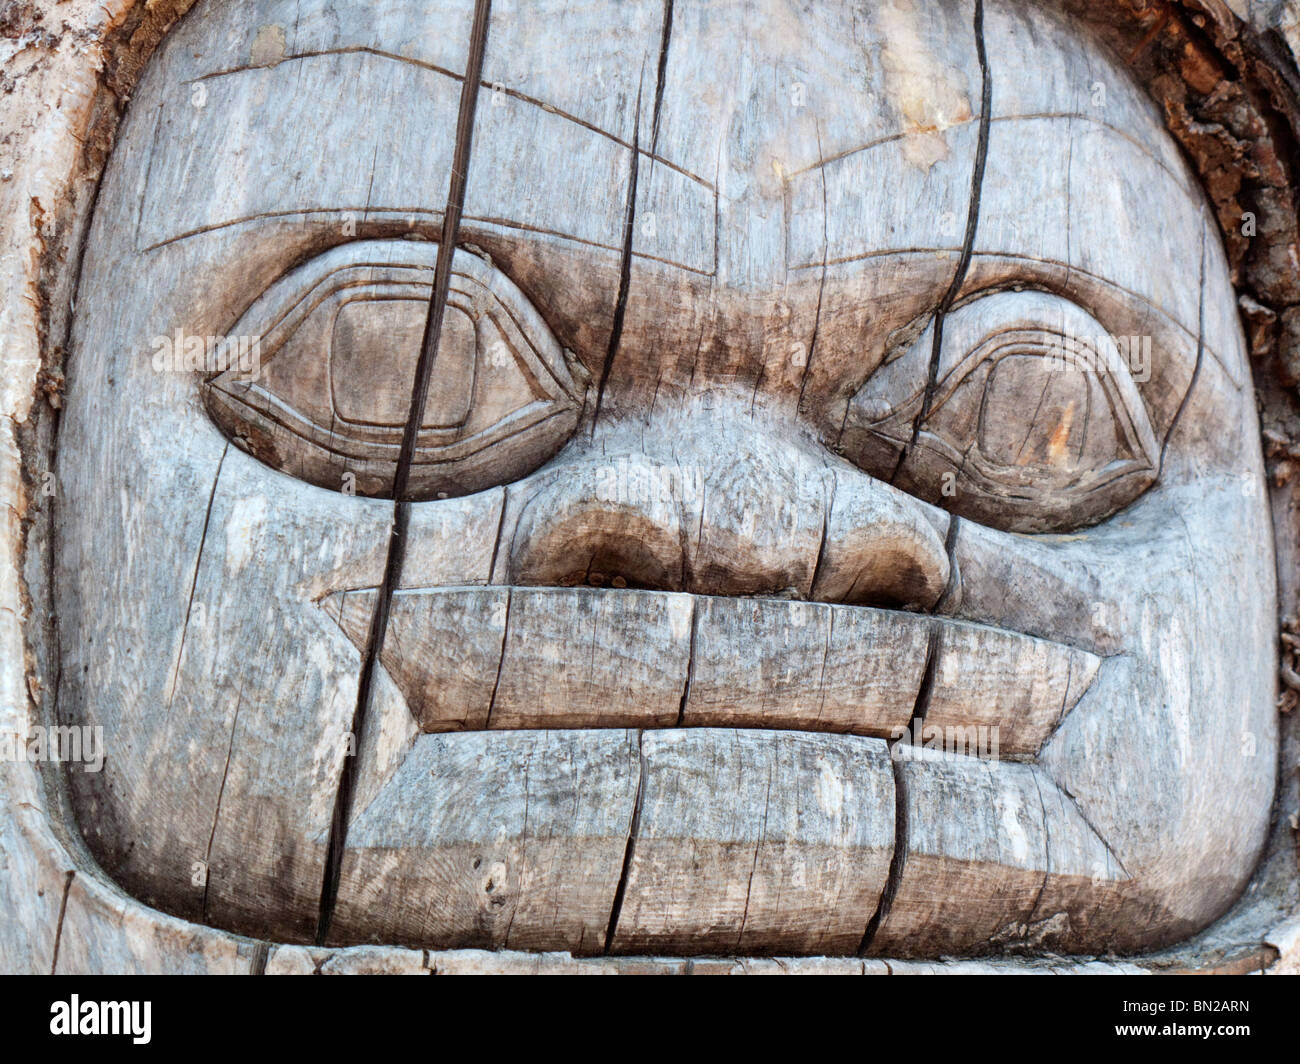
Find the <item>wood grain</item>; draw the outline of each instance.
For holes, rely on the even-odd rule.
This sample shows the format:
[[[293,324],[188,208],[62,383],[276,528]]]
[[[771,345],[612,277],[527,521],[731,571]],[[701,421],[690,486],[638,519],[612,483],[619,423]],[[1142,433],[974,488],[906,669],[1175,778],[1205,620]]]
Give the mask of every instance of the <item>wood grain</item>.
[[[447,319],[398,574],[385,565],[394,512],[380,495],[446,201],[472,4],[352,6],[264,0],[237,9],[202,3],[158,50],[131,94],[74,274],[47,306],[68,328],[58,430],[43,426],[58,492],[32,581],[50,581],[49,632],[26,648],[59,683],[49,720],[105,729],[104,772],[67,771],[75,829],[117,897],[286,947],[312,939],[341,765],[357,770],[333,943],[593,953],[854,954],[870,926],[872,955],[1151,949],[1193,935],[1229,907],[1250,878],[1268,829],[1277,761],[1275,591],[1254,394],[1219,222],[1165,125],[1185,117],[1150,100],[1128,64],[1075,16],[1012,0],[809,6],[786,1],[494,4],[471,153]],[[28,880],[65,893],[63,964],[201,967],[194,953],[229,938],[158,936],[55,861]],[[256,375],[155,364],[150,347],[177,332],[203,340],[255,333],[268,356]],[[1043,368],[1052,329],[1150,341],[1150,365]],[[930,757],[898,732],[917,724],[938,733],[996,728],[1002,761]],[[357,716],[357,686],[380,587],[396,589],[371,701]],[[30,908],[41,953],[53,941],[47,900]],[[248,951],[213,946],[213,966],[244,967]],[[280,955],[286,969],[331,963],[309,951]],[[27,248],[27,261],[72,264],[77,255]],[[255,395],[258,418],[212,399]],[[46,306],[41,290],[22,288],[15,307]],[[428,970],[411,952],[382,962]]]
[[[885,883],[893,839],[893,788],[884,744],[878,740],[719,729],[647,732],[642,739],[645,779],[639,819],[630,852],[626,891],[613,933],[612,948],[620,953],[661,950],[689,954],[739,950],[749,952],[844,953],[855,949]]]

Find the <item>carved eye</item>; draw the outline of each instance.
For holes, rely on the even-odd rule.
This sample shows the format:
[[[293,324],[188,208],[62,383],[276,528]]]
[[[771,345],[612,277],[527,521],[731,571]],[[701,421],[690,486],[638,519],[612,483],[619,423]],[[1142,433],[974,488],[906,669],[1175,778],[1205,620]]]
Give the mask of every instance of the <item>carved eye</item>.
[[[203,391],[208,413],[234,441],[271,467],[320,486],[376,496],[391,494],[432,288],[437,247],[428,243],[378,241],[348,244],[317,257],[278,281],[243,316],[231,335],[252,338],[259,357],[228,368],[205,383]],[[519,478],[551,457],[575,429],[587,380],[584,369],[561,349],[545,322],[512,282],[482,257],[459,249],[455,252],[446,314],[409,482],[414,499],[464,494]]]
[[[933,320],[917,338],[903,344],[852,398],[843,439],[844,453],[873,474],[929,501],[989,526],[1022,532],[1062,531],[1097,522],[1129,504],[1155,480],[1160,452],[1134,378],[1149,371],[1150,340],[1111,337],[1091,315],[1067,300],[1041,292],[997,292],[961,306],[945,318],[935,385],[927,411],[924,400],[934,339]]]

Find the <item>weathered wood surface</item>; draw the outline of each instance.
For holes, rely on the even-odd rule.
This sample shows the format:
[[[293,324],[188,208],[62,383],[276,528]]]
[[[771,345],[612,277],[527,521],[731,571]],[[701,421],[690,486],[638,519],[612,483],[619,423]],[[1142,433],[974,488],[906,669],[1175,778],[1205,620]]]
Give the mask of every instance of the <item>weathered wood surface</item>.
[[[335,950],[278,945],[270,952],[265,974],[290,975],[405,974],[414,975],[625,975],[924,975],[939,974],[1146,975],[1148,970],[1130,962],[1030,963],[1020,960],[916,962],[842,957],[685,958],[665,957],[575,957],[563,952],[528,953],[492,950],[419,951],[380,947],[357,947]]]
[[[1206,826],[1174,837],[1149,826],[1151,808],[1198,808],[1196,746],[1163,743],[1169,767],[1146,778],[1149,805],[1135,814],[1072,737],[1149,722],[1147,743],[1164,731],[1156,716],[1118,710],[1120,696],[1167,705],[1195,655],[1188,640],[1221,632],[1197,575],[1231,535],[1251,617],[1232,656],[1263,678],[1270,593],[1259,502],[1225,511],[1207,491],[1215,476],[1240,479],[1244,395],[1224,369],[1243,355],[1201,331],[1207,294],[1182,279],[1211,277],[1203,210],[1184,170],[1133,148],[1153,118],[1118,74],[1104,123],[1092,120],[1073,85],[1108,61],[1072,58],[1071,27],[992,3],[981,43],[971,3],[924,10],[884,4],[854,29],[836,9],[811,22],[768,4],[737,55],[722,47],[729,21],[761,8],[727,7],[632,5],[622,32],[589,40],[618,69],[639,46],[636,80],[603,84],[603,63],[587,65],[596,108],[573,101],[573,87],[510,80],[527,62],[489,58],[506,72],[479,101],[472,181],[455,256],[437,370],[410,460],[417,510],[460,516],[407,531],[404,556],[442,571],[426,585],[402,568],[379,660],[424,729],[489,729],[484,764],[509,765],[520,740],[496,729],[708,725],[849,730],[894,740],[916,715],[937,729],[997,726],[1007,753],[1045,755],[1134,870],[1132,896],[1143,900],[1144,860],[1175,895],[1135,902],[1169,913],[1142,933],[1157,938],[1212,915],[1235,881],[1204,876]],[[333,45],[285,39],[249,65],[216,65],[199,43],[232,16],[204,10],[167,46],[138,91],[89,243],[59,465],[66,495],[61,572],[115,571],[109,600],[63,581],[65,713],[113,732],[122,750],[102,775],[73,776],[91,847],[130,890],[194,917],[264,935],[310,938],[329,845],[392,850],[421,815],[403,791],[448,788],[472,767],[417,769],[429,741],[413,741],[348,824],[330,823],[382,584],[391,506],[348,496],[384,490],[419,331],[394,319],[428,296],[436,247],[393,241],[382,219],[345,222],[365,188],[366,211],[439,204],[450,166],[459,36],[468,48],[467,3],[381,25],[397,48],[356,52],[376,29],[339,23]],[[984,534],[1011,565],[1021,552],[1088,558],[1093,613],[1118,613],[1106,684],[1086,632],[1028,619],[1002,632],[863,607],[947,608],[980,623],[978,565],[960,565],[967,539]],[[250,163],[340,78],[375,87],[360,110],[328,114],[324,130],[358,161],[302,180],[291,157],[268,183],[226,167],[200,187],[190,176],[217,129],[232,129]],[[460,933],[418,899],[428,838],[410,840],[412,869],[371,894],[343,874],[336,936],[379,934],[435,945]],[[266,364],[217,374],[203,394],[217,426],[204,421],[192,377],[133,354],[165,320],[201,335],[247,330],[262,338]],[[596,949],[598,913],[618,883],[611,866],[550,928],[525,922],[487,944]],[[989,40],[1041,26],[1040,46],[1064,72],[1035,100],[1007,93]],[[1021,873],[998,816],[954,812],[972,877],[957,896]],[[793,28],[803,42],[840,41],[824,76],[800,70],[812,99],[794,107],[787,73],[768,62]],[[939,907],[904,940],[912,950],[976,948],[990,928]],[[1244,876],[1268,807],[1266,773],[1237,782],[1254,826],[1220,849],[1219,865]],[[1078,162],[1024,210],[1017,137]],[[1154,525],[1195,470],[1196,516],[1147,568]],[[1144,372],[1089,332],[1140,327],[1157,341]],[[239,277],[194,288],[165,282],[238,257]],[[1222,705],[1223,652],[1208,653],[1197,702]],[[723,860],[699,885],[701,928],[715,924],[703,899],[741,876]],[[1248,699],[1257,749],[1273,744],[1262,679]],[[689,948],[691,908],[644,935]],[[159,781],[156,760],[184,747],[197,765],[188,776]],[[754,951],[792,946],[775,917],[748,932]],[[541,187],[509,164],[539,154],[563,161]],[[604,303],[610,324],[604,350],[572,323]],[[542,473],[524,477],[571,433],[584,387],[588,425]],[[580,249],[591,269],[580,286],[547,282]],[[140,263],[150,296],[121,305],[120,280]],[[927,206],[898,215],[871,201],[876,188]],[[856,32],[881,45],[879,64],[864,64],[846,43]],[[1067,919],[1091,912],[1087,891],[1061,895]],[[142,637],[171,653],[130,667]],[[412,912],[385,917],[384,896],[414,896]],[[440,146],[405,169],[397,163],[428,136]],[[723,69],[742,80],[719,95],[702,91]],[[682,740],[708,764],[712,730]],[[164,473],[152,474],[158,440],[175,439]],[[1051,276],[1059,294],[1004,291]],[[1005,534],[1023,529],[1074,536],[1024,543]],[[523,12],[497,6],[491,25],[513,27]],[[430,237],[424,215],[411,212],[405,235]],[[1101,362],[1053,364],[1082,345]],[[1106,218],[1121,218],[1131,243],[1113,241]],[[576,581],[651,589],[536,587]],[[456,570],[462,604],[438,595]],[[437,26],[441,43],[426,55],[422,25]],[[204,86],[202,107],[171,86]],[[572,732],[576,751],[610,741]],[[872,94],[834,92],[864,76]],[[504,373],[530,378],[516,400]],[[575,824],[570,857],[587,852]]]
[[[369,496],[392,496],[413,379],[433,290],[436,245],[391,241],[354,241],[317,257],[274,284],[226,333],[233,337],[256,337],[256,358],[243,358],[250,342],[228,343],[224,352],[233,363],[204,382],[203,401],[218,427],[261,461],[308,483]],[[409,484],[410,496],[422,499],[468,494],[519,478],[544,461],[574,431],[581,408],[586,372],[568,361],[547,326],[516,286],[484,257],[459,249],[453,256],[437,371],[419,420]]]
[[[616,952],[718,953],[775,952],[845,954],[855,951],[884,888],[893,847],[893,787],[885,744],[874,740],[776,732],[710,730],[646,732],[641,742],[644,778],[638,818],[629,849],[625,894],[611,929],[610,947]]]
[[[908,953],[908,940],[922,936],[937,955],[981,952],[1026,942],[1040,948],[1068,949],[1077,945],[1079,932],[1073,921],[1091,914],[1081,907],[1127,878],[1100,839],[1051,780],[1029,765],[968,758],[937,759],[923,752],[899,765],[907,831],[899,884],[870,947],[873,954],[886,957]],[[1088,884],[1081,899],[1069,893],[1081,882]]]
[[[451,947],[534,949],[557,947],[579,955],[603,950],[632,822],[640,773],[637,733],[613,730],[590,734],[551,730],[511,733],[503,738],[486,733],[420,737],[374,799],[358,810],[349,832],[333,936],[336,941],[441,942]]]
[[[476,588],[403,589],[395,594],[382,660],[423,730],[614,727],[729,726],[854,733],[892,739],[911,726],[928,664],[933,674],[926,694],[925,723],[941,729],[995,729],[1002,754],[1035,754],[1089,687],[1101,660],[1085,651],[995,628],[873,608],[782,599],[739,598],[597,588]],[[361,589],[333,595],[324,606],[360,650],[365,648],[377,590]]]
[[[538,365],[559,371],[558,396],[587,390],[583,429],[552,459],[565,434],[443,487],[492,491],[418,503],[362,748],[335,940],[599,951],[625,871],[615,950],[854,952],[892,862],[902,875],[872,950],[925,956],[1005,944],[1085,952],[1139,948],[1185,935],[1216,915],[1248,875],[1266,823],[1273,764],[1271,577],[1251,396],[1225,259],[1194,183],[1148,102],[1074,24],[1008,3],[985,5],[993,109],[973,247],[945,343],[960,346],[963,320],[1005,326],[987,289],[1046,288],[1116,335],[1152,336],[1151,378],[1135,383],[1162,466],[1156,486],[1118,515],[1060,494],[1079,462],[1100,454],[1067,419],[1074,393],[991,374],[1003,454],[1013,418],[1057,493],[1003,510],[961,480],[978,467],[961,462],[955,498],[916,454],[872,453],[856,396],[876,365],[925,389],[933,313],[957,273],[982,119],[970,4],[882,5],[849,29],[837,7],[805,20],[780,4],[677,5],[666,34],[661,4],[549,17],[584,21],[549,44],[524,31],[533,14],[494,3],[462,252],[503,276],[555,347]],[[249,455],[208,422],[194,374],[157,372],[148,357],[154,335],[228,333],[270,288],[363,245],[398,244],[386,263],[430,262],[442,207],[470,6],[385,4],[363,17],[264,3],[237,15],[202,7],[164,48],[136,93],[99,205],[78,297],[60,456],[56,574],[63,655],[62,720],[106,726],[110,755],[103,775],[71,772],[79,825],[111,876],[134,894],[187,918],[287,941],[311,938],[329,822],[393,508],[307,471],[291,432]],[[184,950],[170,924],[78,873],[67,885],[60,970],[94,969],[103,956],[151,967],[253,967],[254,950],[215,930]],[[886,760],[878,740],[765,730],[818,727],[889,736],[915,709],[931,727],[1001,724],[1004,753],[1033,754],[1051,733],[1040,766]],[[475,955],[317,953],[275,947],[266,969],[475,967]],[[434,400],[432,429],[454,420],[471,388],[465,323]],[[411,327],[351,321],[330,331],[340,370],[357,370],[358,348]],[[512,878],[505,924],[466,862],[497,845]],[[331,399],[350,426],[400,409],[386,363],[368,381],[388,413]],[[262,367],[282,402],[302,402],[312,375],[282,359]],[[810,794],[823,805],[784,836],[761,831],[758,812],[787,812]],[[307,114],[341,165],[315,167],[292,135]],[[500,843],[482,796],[530,809]],[[893,849],[892,774],[910,804],[905,845]],[[1024,157],[1067,161],[1029,197]],[[838,787],[861,820],[827,825],[826,789]],[[677,722],[705,727],[645,732],[646,767],[628,755],[627,726],[669,729]],[[751,764],[776,766],[787,783],[759,802]],[[233,130],[247,164],[202,167]],[[796,884],[799,853],[821,847],[820,878]],[[693,872],[689,841],[714,847],[716,873]],[[363,106],[320,110],[345,82]],[[622,868],[642,770],[641,822]],[[370,268],[377,294],[402,280]],[[1108,88],[1100,120],[1090,89]]]

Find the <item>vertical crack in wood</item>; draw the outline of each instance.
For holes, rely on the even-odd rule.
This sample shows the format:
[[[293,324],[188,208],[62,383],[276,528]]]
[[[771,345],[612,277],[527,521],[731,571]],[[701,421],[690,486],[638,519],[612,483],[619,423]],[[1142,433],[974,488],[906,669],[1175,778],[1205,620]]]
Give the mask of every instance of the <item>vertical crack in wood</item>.
[[[667,65],[673,24],[674,0],[665,0],[663,11],[654,103],[653,108],[650,151],[652,162],[657,154],[658,137],[663,96],[666,82]]]
[[[212,825],[203,862],[203,890],[200,910],[201,918],[200,922],[206,925],[210,923],[209,914],[209,890],[211,882],[211,854],[219,822],[221,808],[233,753],[233,748],[242,701],[245,676],[241,675],[235,703],[235,711],[231,723],[228,747],[221,780],[212,819]]]
[[[643,746],[644,730],[637,730],[637,739],[639,766],[638,783],[622,866],[612,905],[604,942],[604,953],[608,956],[611,952],[623,906],[641,820],[647,776],[647,764]]]
[[[826,674],[830,651],[833,641],[836,611],[832,609],[827,611],[828,615],[827,631],[823,649],[823,656],[819,674],[818,687],[821,693],[816,721],[819,729],[821,724],[824,713],[827,695]]]
[[[530,780],[531,762],[537,748],[534,746],[529,748],[523,764],[523,799],[524,805],[519,837],[520,841],[519,863],[522,870],[530,867],[527,846],[529,839],[528,831],[531,793],[530,788]],[[501,940],[504,948],[508,950],[511,948],[511,938],[514,920],[519,910],[521,897],[516,897],[508,918],[506,928]]]
[[[922,407],[914,423],[910,441],[901,451],[890,477],[891,484],[896,480],[908,456],[917,443],[933,402],[942,347],[944,319],[960,292],[970,265],[979,218],[981,192],[987,159],[992,109],[992,84],[983,31],[983,1],[975,0],[973,30],[981,75],[981,110],[965,232],[958,266],[935,314],[933,339]],[[860,957],[867,953],[891,910],[901,884],[907,859],[908,821],[908,797],[906,777],[901,762],[893,756],[902,736],[888,745],[895,792],[895,818],[893,846],[887,878],[875,911],[867,923],[858,951]],[[932,694],[942,638],[940,624],[931,619],[924,668],[909,726],[915,741],[924,724]],[[950,567],[948,581],[934,606],[936,610],[949,599],[955,587],[956,568],[954,554],[960,519],[951,514],[945,537],[945,549]]]
[[[824,155],[820,131],[820,121],[816,126],[816,133],[818,149],[818,171],[820,179],[822,208],[822,231],[823,253],[813,326],[806,360],[801,377],[796,412],[802,412],[807,381],[811,371],[820,329],[824,295],[828,269],[828,251],[829,247],[828,224],[828,202]],[[789,189],[789,177],[785,181]],[[841,437],[843,429],[841,425]]]
[[[676,722],[677,727],[683,726],[695,669],[699,606],[699,599],[695,596],[691,596],[691,624],[688,651],[688,659],[685,680],[680,701]]]
[[[399,577],[404,554],[403,549],[409,526],[410,507],[407,503],[397,501],[383,579],[373,608],[358,684],[357,699],[349,731],[352,741],[345,749],[333,807],[320,900],[316,939],[316,946],[325,946],[336,902],[346,841],[347,820],[351,810],[356,781],[356,751],[372,691],[374,670],[382,650],[393,591]]]
[[[491,0],[476,0],[469,55],[461,92],[448,194],[435,268],[434,286],[415,374],[415,381],[398,457],[393,494],[398,503],[407,502],[410,475],[439,345],[448,297],[452,265],[465,198],[475,117],[487,36]]]
[[[491,558],[487,572],[487,584],[493,583],[495,578],[498,558],[502,542],[508,506],[509,494],[509,487],[502,487],[501,507]]]
[[[621,250],[619,284],[614,308],[609,341],[598,384],[591,425],[593,433],[598,422],[603,399],[621,340],[630,288],[639,169],[641,92],[638,88],[629,173],[623,220],[623,245]]]
[[[678,545],[680,553],[680,575],[677,590],[684,591],[691,591],[695,582],[693,568],[690,560],[692,556],[691,541],[687,518],[687,499],[684,487],[687,482],[687,469],[683,467],[679,459],[674,454],[674,461],[678,473],[675,500],[677,504],[678,522]],[[701,494],[700,504],[702,521],[704,499]]]
[[[1044,869],[1043,876],[1033,903],[1026,918],[1023,938],[1029,938],[1031,925],[1042,922],[1035,919],[1051,875],[1051,842],[1050,819],[1047,814],[1037,770],[1030,772],[1039,798],[1044,837]]]
[[[908,827],[906,782],[900,767],[890,759],[894,782],[895,806],[894,843],[886,882],[875,910],[867,924],[857,952],[859,956],[865,956],[875,938],[882,923],[888,915],[901,883],[906,857],[906,842]]]
[[[490,730],[490,722],[497,698],[503,672],[505,658],[508,644],[511,609],[513,600],[513,589],[508,587],[501,645],[501,649],[495,677],[483,726],[483,730]]]
[[[895,789],[895,817],[894,840],[886,883],[875,911],[868,922],[858,950],[859,957],[865,955],[890,911],[900,886],[906,862],[908,829],[906,780],[900,760],[894,757],[895,748],[905,737],[890,742],[888,748]],[[925,660],[914,706],[908,725],[913,743],[919,739],[931,702],[939,655],[942,648],[942,625],[931,617]],[[957,569],[955,550],[961,519],[952,515],[945,536],[945,549],[950,565],[949,577],[944,590],[933,608],[936,612],[953,595],[957,582]]]
[[[153,109],[153,123],[146,160],[144,177],[140,185],[140,191],[135,213],[134,236],[131,244],[138,249],[141,243],[141,232],[154,161],[158,153],[158,143],[164,109],[164,105],[160,103]],[[84,257],[85,235],[83,234],[78,255],[78,275],[74,287],[73,305],[75,306],[75,296],[80,285],[81,263]],[[105,182],[96,180],[96,187],[88,216],[94,218],[100,190]]]
[[[57,968],[61,944],[62,935],[68,900],[71,885],[76,874],[75,870],[70,869],[65,874],[65,880],[62,892],[56,927],[55,941],[53,947],[50,971],[51,975],[57,974]]]
[[[1075,665],[1075,659],[1072,654],[1066,657],[1066,679],[1063,689],[1061,703],[1053,733],[1061,726],[1070,704],[1071,687],[1073,680]],[[1086,691],[1091,682],[1083,689]],[[1041,743],[1039,751],[1041,753]]]
[[[619,282],[607,351],[598,384],[591,425],[593,433],[598,420],[604,396],[621,341],[630,290],[640,166],[640,141],[642,88],[639,84],[636,100],[630,167],[623,222],[623,244],[621,252]],[[672,33],[674,0],[665,0],[663,11],[651,122],[649,155],[652,173],[656,155],[663,95],[666,82],[667,64]]]
[[[250,975],[265,975],[270,951],[270,943],[266,941],[257,941],[255,945],[250,964]]]
[[[824,564],[830,519],[838,486],[838,482],[834,470],[828,468],[829,476],[824,482],[823,499],[823,518],[818,550],[808,588],[808,598],[813,600],[818,580]]]
[[[901,449],[890,479],[891,484],[895,482],[909,455],[916,447],[933,402],[942,347],[944,321],[963,286],[970,265],[979,218],[982,187],[986,164],[991,124],[992,83],[983,30],[983,0],[975,0],[973,32],[981,75],[981,109],[965,231],[959,261],[952,279],[935,312],[932,345],[926,383],[921,408],[913,424],[910,441]]]
[[[888,748],[895,789],[895,818],[894,839],[887,879],[875,911],[867,923],[858,951],[859,956],[865,955],[891,909],[901,883],[906,862],[908,829],[906,780],[900,760],[894,757],[895,747],[906,738],[901,737],[890,742]],[[930,704],[942,639],[942,626],[931,618],[924,668],[909,726],[913,743],[920,734]]]
[[[773,763],[769,760],[763,813],[747,883],[745,901],[735,946],[737,953],[741,952],[752,892],[752,884],[758,861],[765,838],[769,816],[773,771]]]
[[[345,750],[336,793],[326,853],[315,941],[321,947],[327,940],[339,889],[349,816],[356,783],[357,749],[372,695],[374,671],[382,650],[393,593],[399,582],[404,559],[410,521],[409,481],[448,301],[451,270],[463,210],[477,104],[487,40],[491,0],[476,0],[464,75],[461,90],[447,200],[435,268],[434,284],[417,364],[411,400],[399,450],[393,488],[394,510],[384,574],[371,618],[350,731],[353,743]]]
[[[931,612],[937,614],[950,607],[957,595],[960,585],[960,571],[955,552],[962,519],[956,515],[950,515],[949,523],[945,536],[944,547],[949,566],[949,574],[943,590],[931,608]]]
[[[185,646],[200,569],[216,495],[224,462],[229,450],[229,441],[225,440],[214,477],[207,504],[190,587],[177,655],[169,681],[166,698],[167,713],[169,716],[174,697]]]
[[[1187,388],[1181,399],[1162,441],[1155,478],[1153,485],[1160,482],[1163,472],[1167,451],[1173,436],[1189,403],[1201,372],[1204,358],[1204,303],[1206,240],[1206,224],[1202,217],[1202,226],[1199,273],[1197,350],[1192,376]]]

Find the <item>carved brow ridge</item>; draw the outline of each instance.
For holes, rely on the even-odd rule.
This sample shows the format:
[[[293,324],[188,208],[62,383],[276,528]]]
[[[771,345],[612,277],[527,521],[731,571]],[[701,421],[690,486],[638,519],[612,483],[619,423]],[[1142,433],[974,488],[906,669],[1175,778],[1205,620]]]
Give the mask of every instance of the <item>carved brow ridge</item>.
[[[464,76],[442,66],[368,46],[358,45],[290,54],[270,64],[247,64],[208,73],[186,81],[186,85],[255,70],[269,69],[283,63],[332,55],[365,54],[388,60],[404,63],[442,75],[459,82],[463,81]],[[546,101],[501,84],[480,79],[480,87],[495,92],[499,92],[580,126],[630,150],[634,148],[633,143]],[[637,147],[640,154],[694,181],[711,192],[715,191],[715,185],[705,178],[651,151]]]
[[[1168,174],[1185,191],[1196,193],[1198,187],[1189,181],[1186,175],[1175,170],[1145,143],[1121,128],[1096,116],[1080,112],[1031,112],[1020,114],[992,115],[989,123],[1021,121],[1068,120],[1086,122],[1111,132],[1127,141]],[[858,145],[832,154],[791,173],[792,178],[818,170],[849,157],[886,144],[903,140],[914,134],[908,131],[900,131],[877,137]],[[944,131],[979,122],[979,115],[951,123]]]
[[[267,219],[305,219],[317,215],[356,215],[364,222],[380,216],[424,217],[434,224],[441,225],[442,213],[439,209],[426,207],[386,207],[373,206],[356,206],[294,208],[277,211],[265,211],[212,223],[178,233],[140,249],[141,253],[149,253],[178,242],[209,233]],[[495,216],[463,215],[462,222],[502,228],[560,239],[584,246],[616,253],[623,252],[620,246],[581,237],[552,228],[533,225],[521,221]],[[716,270],[707,270],[646,252],[633,250],[632,254],[637,258],[661,263],[684,272],[703,277],[716,277]]]

